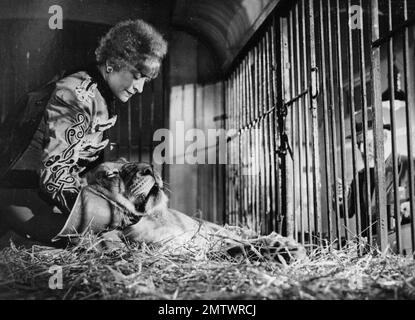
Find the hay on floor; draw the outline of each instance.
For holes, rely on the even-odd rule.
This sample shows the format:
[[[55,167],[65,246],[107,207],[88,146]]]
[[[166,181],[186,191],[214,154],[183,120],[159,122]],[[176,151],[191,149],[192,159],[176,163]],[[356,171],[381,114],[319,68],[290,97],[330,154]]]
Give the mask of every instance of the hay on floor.
[[[260,259],[256,261],[241,258],[233,259],[221,257],[208,252],[193,251],[190,247],[186,254],[177,254],[156,248],[132,246],[114,249],[98,249],[100,240],[93,236],[85,236],[77,246],[67,249],[59,249],[36,245],[29,248],[17,247],[12,243],[6,248],[0,251],[0,299],[254,299],[415,299],[415,263],[413,259],[388,253],[382,253],[373,248],[370,253],[358,257],[356,243],[350,243],[347,249],[337,250],[329,247],[315,249],[304,259],[288,265],[274,261]],[[51,290],[49,286],[50,272],[52,266],[62,267],[62,289]]]

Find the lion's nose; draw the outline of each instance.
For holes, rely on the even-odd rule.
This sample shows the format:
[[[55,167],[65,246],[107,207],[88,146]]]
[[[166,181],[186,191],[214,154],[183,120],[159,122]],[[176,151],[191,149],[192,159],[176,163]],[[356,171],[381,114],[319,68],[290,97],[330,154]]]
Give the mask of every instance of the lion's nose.
[[[151,167],[147,167],[149,168],[145,168],[143,171],[143,175],[153,175],[153,171]]]

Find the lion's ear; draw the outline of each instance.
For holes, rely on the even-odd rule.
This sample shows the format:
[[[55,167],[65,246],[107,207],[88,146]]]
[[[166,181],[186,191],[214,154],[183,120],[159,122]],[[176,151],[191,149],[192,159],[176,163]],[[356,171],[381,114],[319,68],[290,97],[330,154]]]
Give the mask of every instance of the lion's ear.
[[[123,157],[119,158],[116,162],[124,164],[129,162]]]

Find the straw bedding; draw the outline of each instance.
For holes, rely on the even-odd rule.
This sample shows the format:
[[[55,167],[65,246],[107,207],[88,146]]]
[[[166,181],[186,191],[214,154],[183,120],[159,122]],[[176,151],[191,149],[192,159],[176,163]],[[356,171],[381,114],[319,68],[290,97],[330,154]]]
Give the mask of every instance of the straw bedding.
[[[12,241],[9,246],[0,251],[0,299],[415,299],[415,263],[413,259],[384,252],[371,248],[369,253],[358,257],[356,243],[350,243],[346,249],[338,250],[331,247],[309,249],[309,255],[305,258],[290,264],[260,257],[249,259],[243,256],[236,258],[229,258],[208,250],[202,252],[188,247],[185,252],[176,253],[153,247],[129,245],[119,248],[100,249],[100,238],[86,234],[76,246],[65,249],[59,249],[36,245],[28,247],[16,246]],[[49,289],[50,266],[62,266],[63,288],[54,290]]]

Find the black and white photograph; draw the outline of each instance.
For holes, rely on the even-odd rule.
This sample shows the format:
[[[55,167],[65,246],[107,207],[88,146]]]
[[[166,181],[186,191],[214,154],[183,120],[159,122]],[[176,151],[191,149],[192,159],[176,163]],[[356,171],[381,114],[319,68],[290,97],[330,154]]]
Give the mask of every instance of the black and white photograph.
[[[415,0],[0,0],[0,300],[153,300],[150,319],[189,318],[255,318],[264,315],[266,301],[295,300],[415,300]]]

